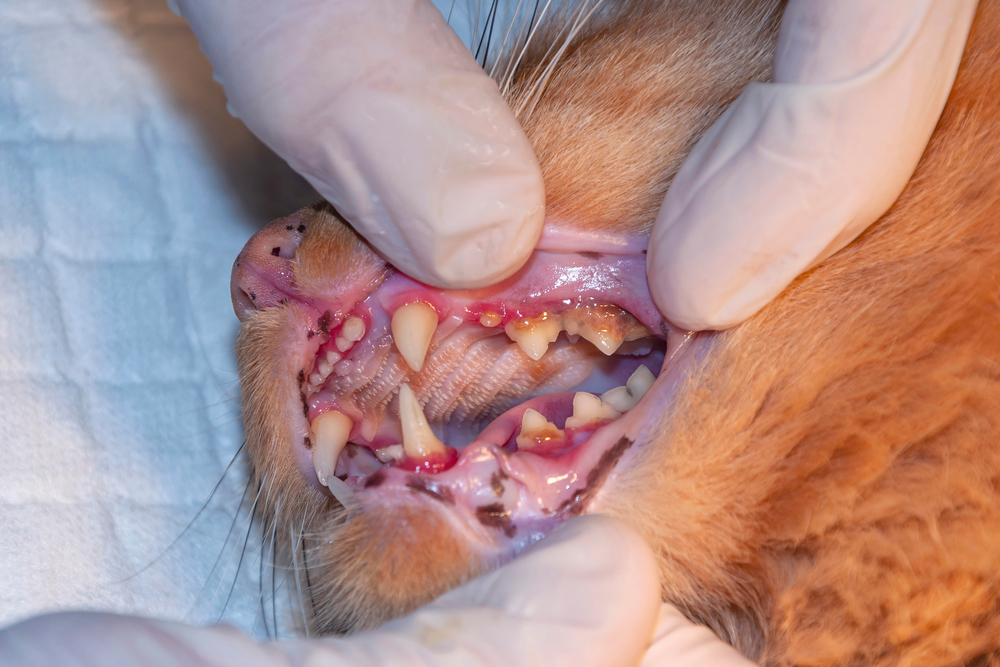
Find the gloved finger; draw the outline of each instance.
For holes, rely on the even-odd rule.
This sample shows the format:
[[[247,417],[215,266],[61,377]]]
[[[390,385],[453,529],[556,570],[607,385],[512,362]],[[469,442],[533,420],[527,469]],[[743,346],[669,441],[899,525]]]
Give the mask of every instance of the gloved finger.
[[[653,229],[647,259],[647,273],[653,299],[668,320],[690,330],[729,328],[756,313],[802,273],[846,245],[886,211],[907,184],[930,137],[952,86],[977,4],[976,0],[791,0],[783,17],[772,83],[751,84],[696,145],[670,187]]]
[[[227,625],[202,628],[174,623],[105,614],[61,614],[37,618],[0,632],[0,664],[18,667],[59,664],[66,667],[125,666],[200,667],[204,666],[273,667],[278,665],[373,666],[417,666],[454,667],[544,665],[575,667],[611,667],[637,664],[650,643],[660,606],[657,570],[651,551],[637,534],[605,517],[585,516],[573,520],[499,570],[472,581],[410,615],[376,630],[347,637],[259,643]]]
[[[176,0],[182,15],[189,21],[226,92],[230,110],[328,199],[353,226],[395,265],[417,279],[436,286],[472,288],[495,283],[524,264],[539,237],[544,215],[544,193],[540,169],[525,135],[495,86],[429,0]]]
[[[663,602],[652,645],[642,659],[641,667],[750,667],[754,664],[731,646],[724,642],[707,627],[691,623],[675,606]]]

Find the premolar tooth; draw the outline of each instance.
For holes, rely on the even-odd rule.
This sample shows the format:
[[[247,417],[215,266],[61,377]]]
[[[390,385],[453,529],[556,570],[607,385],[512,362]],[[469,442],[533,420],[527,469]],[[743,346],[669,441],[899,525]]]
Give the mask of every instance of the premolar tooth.
[[[374,453],[376,457],[380,462],[385,463],[402,459],[404,456],[404,449],[402,444],[394,444],[374,450]]]
[[[353,419],[338,411],[332,410],[319,415],[312,423],[312,429],[314,437],[313,462],[318,479],[322,485],[329,486],[329,480],[333,477],[340,454],[346,444],[354,425]]]
[[[579,335],[593,344],[606,355],[610,356],[614,354],[624,341],[622,337],[616,336],[607,330],[597,329],[584,325],[580,327]]]
[[[540,360],[547,350],[549,344],[556,340],[562,328],[562,324],[557,317],[544,311],[541,315],[533,318],[525,318],[510,322],[505,327],[505,332],[510,339],[517,343],[522,350],[533,360]]]
[[[395,345],[408,366],[415,371],[420,371],[424,362],[431,339],[438,325],[438,315],[434,308],[424,302],[414,302],[403,306],[396,310],[392,317],[391,328]]]
[[[347,319],[344,323],[341,330],[341,336],[348,341],[355,342],[360,341],[364,336],[366,329],[364,321],[357,317],[353,316]]]
[[[641,399],[655,381],[655,377],[647,367],[640,365],[627,381],[626,385],[613,388],[601,396],[601,400],[620,412],[631,410]]]
[[[573,415],[566,420],[565,428],[577,428],[598,420],[619,418],[620,414],[614,407],[592,394],[585,392],[578,392],[574,395],[573,404]]]
[[[549,441],[554,440],[562,441],[564,437],[564,432],[556,427],[553,423],[548,421],[541,413],[529,408],[523,413],[521,430],[516,439],[516,443],[519,450],[530,450]]]
[[[416,459],[423,459],[434,453],[445,452],[445,446],[436,437],[431,430],[421,407],[409,385],[405,383],[400,386],[399,394],[400,416],[404,452],[408,457]]]

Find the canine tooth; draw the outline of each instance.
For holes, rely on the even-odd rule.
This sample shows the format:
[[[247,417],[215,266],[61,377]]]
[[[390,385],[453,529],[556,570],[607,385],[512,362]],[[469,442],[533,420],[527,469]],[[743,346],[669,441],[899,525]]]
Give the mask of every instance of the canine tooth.
[[[364,321],[357,317],[352,316],[345,321],[341,330],[341,334],[347,341],[356,342],[361,340],[364,336],[366,329]]]
[[[413,371],[420,371],[424,362],[431,339],[438,325],[438,314],[434,308],[424,302],[414,302],[403,306],[396,310],[392,317],[391,324],[391,329],[395,345],[406,363]]]
[[[335,340],[335,345],[339,351],[343,353],[347,351],[352,347],[353,343],[342,337],[338,336]]]
[[[637,402],[640,400],[653,384],[656,378],[646,366],[640,365],[628,379],[626,385],[630,393],[635,397]]]
[[[383,463],[387,463],[393,461],[402,459],[404,456],[404,452],[403,445],[399,444],[394,444],[374,450],[375,455],[378,460]]]
[[[329,489],[334,496],[344,508],[349,509],[355,506],[356,502],[355,492],[345,482],[334,476],[330,476],[327,480]]]
[[[487,311],[482,314],[480,318],[480,323],[483,327],[492,328],[498,326],[500,323],[501,319],[499,314],[491,311]]]
[[[574,395],[573,404],[573,415],[567,419],[565,424],[566,428],[577,428],[602,419],[615,419],[621,415],[616,409],[596,396],[586,392],[578,392]]]
[[[333,371],[333,365],[324,359],[320,361],[317,367],[319,375],[325,378],[329,376]]]
[[[431,430],[421,407],[412,390],[407,383],[400,385],[399,395],[400,415],[404,453],[411,458],[422,459],[432,454],[445,451],[445,446],[436,437]]]
[[[540,360],[547,350],[549,344],[556,340],[562,328],[561,322],[553,315],[547,312],[533,318],[525,318],[510,322],[505,327],[505,333],[512,340],[533,360]]]
[[[327,362],[332,366],[336,365],[343,357],[339,354],[331,350],[327,350],[325,357]]]
[[[313,372],[309,377],[309,383],[315,387],[319,387],[324,383],[325,379],[321,374]]]
[[[346,444],[354,423],[350,417],[338,411],[333,410],[322,414],[315,419],[312,424],[312,429],[314,436],[313,463],[320,483],[325,486],[329,486],[329,480],[333,478],[339,456]]]
[[[516,439],[518,450],[529,450],[548,440],[562,440],[564,436],[563,431],[557,428],[553,423],[548,421],[541,413],[529,408],[525,412],[522,417],[521,431]]]

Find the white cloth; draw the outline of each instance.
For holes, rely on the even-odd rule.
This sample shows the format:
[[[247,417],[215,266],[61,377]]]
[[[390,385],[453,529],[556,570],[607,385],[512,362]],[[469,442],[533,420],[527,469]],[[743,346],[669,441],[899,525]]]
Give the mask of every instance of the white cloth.
[[[758,312],[801,273],[846,245],[888,209],[913,173],[951,89],[977,4],[976,0],[790,0],[783,17],[772,83],[752,83],[699,141],[677,175],[666,196],[650,240],[647,269],[651,292],[660,311],[677,326],[693,330],[729,328]]]
[[[505,279],[525,262],[539,238],[544,214],[544,187],[532,147],[496,87],[429,0],[177,0],[178,8],[191,24],[226,91],[232,112],[307,179],[382,253],[411,276],[436,286],[479,287]]]

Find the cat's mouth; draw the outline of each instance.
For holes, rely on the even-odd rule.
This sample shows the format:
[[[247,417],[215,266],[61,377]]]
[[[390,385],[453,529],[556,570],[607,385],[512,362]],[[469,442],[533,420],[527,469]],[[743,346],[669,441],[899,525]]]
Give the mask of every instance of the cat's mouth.
[[[293,216],[270,224],[248,243],[233,269],[233,300],[240,319],[266,308],[283,308],[291,312],[281,352],[288,360],[280,379],[288,396],[292,455],[304,480],[352,510],[416,497],[437,504],[484,541],[516,553],[567,518],[586,510],[622,458],[657,424],[695,347],[688,336],[670,332],[650,300],[645,280],[645,255],[638,240],[594,244],[605,251],[573,251],[567,235],[549,235],[549,250],[538,250],[522,270],[499,285],[475,291],[443,291],[416,282],[369,253],[363,280],[356,275],[317,289],[297,253],[308,226]],[[337,265],[326,268],[335,277]]]

